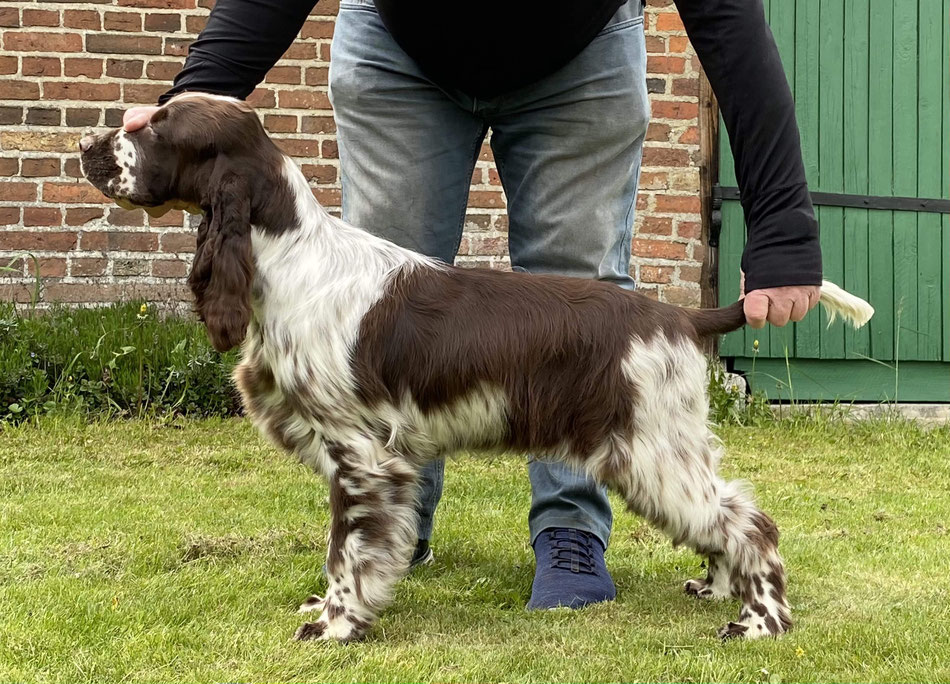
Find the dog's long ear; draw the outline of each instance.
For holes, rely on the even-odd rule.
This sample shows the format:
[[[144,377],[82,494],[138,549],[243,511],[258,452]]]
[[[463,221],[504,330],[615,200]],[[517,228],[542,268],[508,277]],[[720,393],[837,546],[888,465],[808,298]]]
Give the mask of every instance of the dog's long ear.
[[[188,283],[194,295],[196,312],[205,324],[212,344],[217,351],[225,351],[239,345],[245,337],[251,314],[251,286],[253,275],[250,227],[250,202],[246,183],[235,174],[224,174],[214,185],[211,208],[199,227],[196,252]]]

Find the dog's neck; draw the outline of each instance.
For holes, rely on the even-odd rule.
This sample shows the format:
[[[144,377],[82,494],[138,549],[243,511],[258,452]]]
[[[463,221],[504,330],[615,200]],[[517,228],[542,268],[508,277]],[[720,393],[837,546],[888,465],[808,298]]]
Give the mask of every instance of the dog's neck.
[[[262,223],[268,216],[258,211],[251,237],[255,266],[255,314],[257,318],[292,315],[294,310],[317,309],[329,312],[342,308],[363,310],[379,297],[392,273],[404,267],[430,266],[439,267],[436,262],[373,235],[331,215],[315,198],[304,175],[291,158],[284,156],[279,182],[284,184],[273,189],[272,197],[285,199],[281,214],[272,214],[281,225]]]

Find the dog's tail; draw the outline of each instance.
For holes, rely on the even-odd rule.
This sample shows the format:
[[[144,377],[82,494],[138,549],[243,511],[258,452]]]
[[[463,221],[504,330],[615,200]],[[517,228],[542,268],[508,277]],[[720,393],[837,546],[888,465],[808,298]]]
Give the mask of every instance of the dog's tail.
[[[827,309],[829,326],[839,315],[854,327],[859,328],[866,324],[874,314],[874,309],[868,302],[847,292],[829,281],[822,281],[820,303]],[[727,307],[712,309],[687,309],[691,321],[699,337],[723,334],[736,330],[745,325],[746,320],[743,308],[743,301],[740,300]]]

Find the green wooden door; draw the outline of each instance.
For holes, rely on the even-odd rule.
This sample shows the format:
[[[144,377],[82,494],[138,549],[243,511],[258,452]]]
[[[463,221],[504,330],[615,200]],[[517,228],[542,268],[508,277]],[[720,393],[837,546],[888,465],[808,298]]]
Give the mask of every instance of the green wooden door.
[[[820,226],[825,278],[870,301],[877,311],[869,325],[856,332],[837,322],[828,327],[826,315],[816,310],[800,323],[783,328],[745,329],[725,336],[719,354],[732,360],[736,369],[749,373],[753,387],[777,399],[950,401],[950,217],[947,213],[950,103],[948,60],[950,53],[950,0],[764,0],[764,6],[794,93],[807,176]],[[737,185],[725,127],[721,127],[720,182],[724,192],[719,259],[720,301],[726,304],[739,297],[739,267],[745,233],[742,210],[730,188]],[[898,209],[833,206],[866,197],[872,206],[904,206],[908,203],[886,198],[921,198],[935,201]]]

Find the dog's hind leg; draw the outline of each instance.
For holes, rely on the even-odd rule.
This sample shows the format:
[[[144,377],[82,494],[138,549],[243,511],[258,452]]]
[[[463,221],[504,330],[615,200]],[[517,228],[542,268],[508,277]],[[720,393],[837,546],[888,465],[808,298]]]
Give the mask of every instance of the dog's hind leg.
[[[300,607],[301,612],[322,611],[319,618],[300,627],[294,636],[299,640],[318,639],[347,641],[362,638],[391,599],[393,585],[407,570],[416,535],[415,502],[417,483],[417,467],[403,457],[388,453],[381,444],[371,440],[355,440],[351,443],[327,445],[336,468],[330,475],[331,526],[326,567],[329,583],[326,598],[312,597]]]
[[[684,587],[687,594],[705,598],[740,597],[742,604],[739,620],[729,623],[719,631],[722,638],[738,637],[755,638],[784,633],[792,624],[785,594],[786,584],[784,567],[777,548],[778,530],[772,521],[736,483],[724,481],[717,476],[713,465],[717,460],[711,434],[709,446],[698,446],[699,455],[667,442],[676,457],[643,458],[642,450],[634,459],[640,466],[632,468],[632,476],[619,482],[619,488],[631,509],[649,520],[672,537],[674,544],[685,544],[708,559],[708,573],[706,578],[688,581]]]

